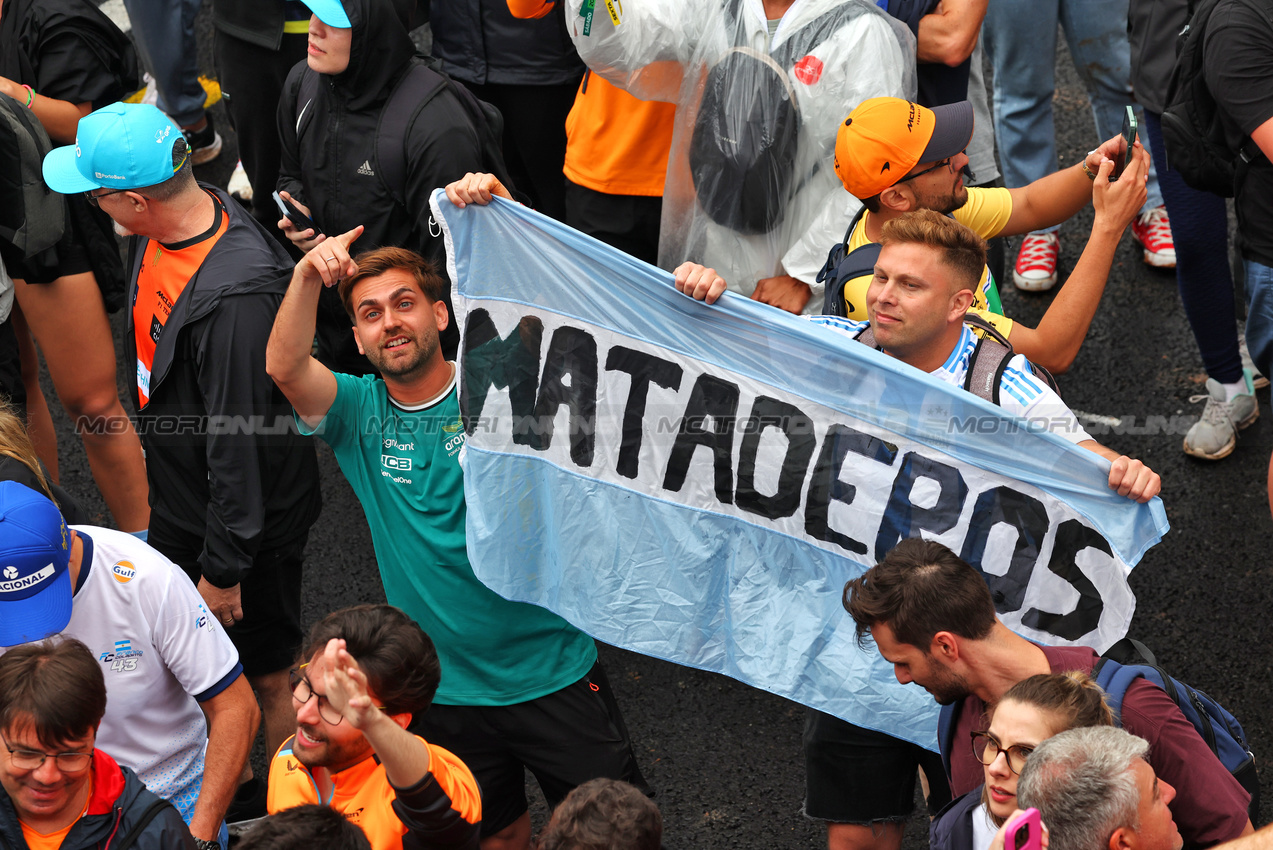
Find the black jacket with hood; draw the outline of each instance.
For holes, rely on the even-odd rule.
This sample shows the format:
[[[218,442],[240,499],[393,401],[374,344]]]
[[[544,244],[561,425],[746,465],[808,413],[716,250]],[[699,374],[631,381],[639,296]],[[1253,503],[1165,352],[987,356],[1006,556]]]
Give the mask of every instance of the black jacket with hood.
[[[311,218],[330,237],[364,224],[365,232],[352,247],[351,254],[384,246],[405,247],[435,261],[444,275],[444,246],[440,227],[430,227],[429,197],[433,190],[483,168],[478,132],[456,95],[445,89],[432,98],[408,129],[404,144],[406,182],[398,190],[406,202],[400,204],[379,176],[376,146],[377,129],[387,98],[414,62],[423,64],[391,0],[341,0],[352,25],[351,55],[347,70],[335,75],[321,75],[315,96],[308,103],[298,104],[302,75],[315,73],[302,61],[290,71],[279,106],[278,118],[282,152],[278,187],[309,206]],[[352,346],[350,323],[333,289],[325,289],[320,299],[319,318],[320,326],[342,328]],[[453,352],[458,337],[453,325],[442,337],[443,351]]]
[[[570,40],[565,19],[566,3],[559,3],[552,13],[538,19],[516,19],[509,11],[506,0],[446,0],[433,5],[431,13],[432,51],[448,75],[467,83],[535,86],[577,84],[586,68]]]
[[[122,842],[136,823],[159,798],[147,789],[132,770],[120,766],[106,753],[98,750],[93,753],[91,791],[85,814],[74,823],[61,845],[62,850],[124,850]],[[164,803],[127,850],[196,850],[194,840],[176,808]],[[15,809],[8,794],[0,788],[0,846],[9,850],[28,850]]]
[[[317,461],[311,439],[296,432],[290,404],[265,371],[265,351],[275,316],[290,281],[293,263],[285,251],[243,207],[218,188],[199,184],[217,198],[229,224],[173,306],[155,349],[148,405],[138,410],[138,430],[146,451],[152,511],[205,543],[199,561],[203,576],[216,587],[232,587],[250,570],[256,554],[295,540],[312,526],[321,509]],[[134,236],[128,250],[128,304],[135,304],[140,263],[151,240]],[[127,362],[136,364],[132,306],[125,336]]]

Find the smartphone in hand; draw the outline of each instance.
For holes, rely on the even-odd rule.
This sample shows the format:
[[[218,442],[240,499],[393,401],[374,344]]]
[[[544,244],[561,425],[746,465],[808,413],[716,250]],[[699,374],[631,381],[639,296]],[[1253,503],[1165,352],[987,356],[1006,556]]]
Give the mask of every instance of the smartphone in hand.
[[[1125,168],[1132,149],[1137,137],[1138,129],[1138,121],[1133,107],[1129,105],[1125,107],[1124,119],[1121,134],[1120,151],[1114,158],[1114,169],[1110,177],[1111,182],[1117,180],[1121,175]]]
[[[272,196],[279,210],[281,217],[289,219],[297,231],[302,232],[311,228],[314,232],[314,236],[318,236],[322,231],[313,221],[294,204],[282,197],[278,191],[273,191]]]
[[[1005,850],[1041,850],[1042,828],[1041,817],[1037,808],[1029,808],[1020,814],[1009,826],[1005,841]]]

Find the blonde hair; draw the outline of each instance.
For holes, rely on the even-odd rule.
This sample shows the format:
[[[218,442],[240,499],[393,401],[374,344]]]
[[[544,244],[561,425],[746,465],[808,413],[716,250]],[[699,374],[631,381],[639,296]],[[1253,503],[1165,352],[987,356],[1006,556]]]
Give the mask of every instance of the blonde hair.
[[[0,456],[9,457],[28,467],[39,483],[41,491],[56,504],[51,488],[22,419],[17,414],[12,405],[0,399]]]
[[[983,275],[986,264],[986,243],[982,238],[968,228],[949,217],[928,209],[909,211],[885,223],[882,228],[880,245],[901,244],[919,244],[940,250],[944,263],[956,273],[960,288],[974,290]]]

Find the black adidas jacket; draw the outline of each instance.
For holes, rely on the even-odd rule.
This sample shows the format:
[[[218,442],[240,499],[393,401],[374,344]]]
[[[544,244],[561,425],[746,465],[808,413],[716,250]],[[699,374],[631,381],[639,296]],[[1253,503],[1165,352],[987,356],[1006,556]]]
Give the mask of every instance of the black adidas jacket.
[[[229,218],[228,226],[176,302],[158,340],[151,373],[149,403],[137,412],[138,431],[146,452],[151,510],[205,544],[199,560],[203,576],[216,587],[232,587],[249,571],[256,553],[293,541],[310,528],[321,510],[317,461],[311,438],[296,433],[290,404],[265,371],[265,351],[276,313],[289,283],[293,264],[286,252],[243,207],[218,188],[202,186],[216,195]],[[134,236],[129,245],[128,323],[125,338],[127,364],[136,364],[133,310],[141,261],[151,240]],[[131,390],[135,406],[138,402],[135,382]]]
[[[298,63],[289,74],[279,106],[278,118],[282,152],[278,187],[309,206],[313,220],[329,236],[339,235],[362,223],[366,229],[350,253],[386,246],[406,247],[436,261],[444,274],[444,248],[440,228],[430,228],[429,198],[433,190],[483,168],[477,132],[457,97],[448,90],[438,93],[410,125],[405,141],[406,185],[399,188],[406,202],[401,205],[377,174],[376,133],[385,102],[412,62],[422,62],[392,5],[382,0],[341,0],[353,27],[349,68],[337,75],[322,75],[315,97],[304,105],[297,102],[303,73],[312,73],[305,62]],[[350,327],[334,290],[326,289],[320,298],[319,325]],[[442,338],[444,351],[453,351],[457,337],[453,326]]]

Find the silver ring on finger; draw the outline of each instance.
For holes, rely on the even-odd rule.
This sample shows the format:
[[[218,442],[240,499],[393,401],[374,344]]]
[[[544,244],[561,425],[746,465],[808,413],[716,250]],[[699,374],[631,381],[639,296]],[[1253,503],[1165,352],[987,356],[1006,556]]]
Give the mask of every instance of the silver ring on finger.
[[[327,256],[323,258],[326,264],[336,260],[334,256]]]

